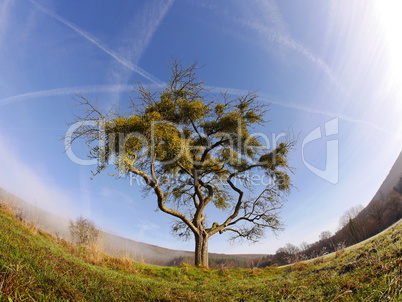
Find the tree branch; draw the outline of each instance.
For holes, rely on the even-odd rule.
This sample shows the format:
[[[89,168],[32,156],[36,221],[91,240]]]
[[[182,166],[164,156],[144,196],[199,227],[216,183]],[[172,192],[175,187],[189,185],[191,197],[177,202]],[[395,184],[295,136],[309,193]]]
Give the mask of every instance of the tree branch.
[[[149,176],[148,174],[133,167],[130,167],[129,170],[133,173],[142,177],[146,182],[154,191],[157,197],[158,206],[160,210],[164,212],[180,219],[186,224],[188,225],[193,232],[198,232],[197,228],[195,226],[187,217],[187,216],[166,206],[165,204],[164,195],[161,189],[158,184],[153,181]]]

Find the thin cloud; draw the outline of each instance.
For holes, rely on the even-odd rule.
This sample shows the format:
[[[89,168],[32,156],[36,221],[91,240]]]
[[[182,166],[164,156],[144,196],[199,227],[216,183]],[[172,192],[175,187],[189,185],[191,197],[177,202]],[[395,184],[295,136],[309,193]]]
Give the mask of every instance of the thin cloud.
[[[85,86],[67,87],[38,91],[25,93],[1,99],[0,102],[0,107],[9,104],[26,100],[48,97],[57,96],[70,95],[89,93],[93,93],[112,92],[117,91],[119,92],[128,91],[133,88],[133,85],[122,85],[116,84],[114,85],[107,85]]]
[[[135,12],[130,19],[132,20],[126,27],[121,36],[117,39],[121,45],[118,48],[120,54],[134,64],[138,64],[144,52],[152,40],[155,33],[172,6],[174,1],[170,0],[164,1],[155,0],[153,1],[146,1],[142,10]],[[119,66],[115,68],[115,64],[113,64],[111,72],[108,73],[112,77],[111,81],[119,83],[126,82],[131,79],[131,70],[119,68]],[[119,99],[119,93],[113,93],[110,97],[113,103],[118,103]]]
[[[156,230],[160,229],[160,226],[148,220],[144,219],[140,219],[139,223],[137,225],[137,229],[139,230],[136,235],[137,240],[144,240],[144,235],[149,232],[152,232]],[[149,238],[149,233],[147,237],[146,235],[145,237]]]
[[[33,0],[29,0],[33,5],[41,11],[46,14],[65,25],[77,32],[80,35],[103,51],[110,56],[127,68],[139,74],[151,82],[155,84],[160,84],[161,81],[135,64],[134,64],[119,54],[108,48],[95,39],[95,38],[88,33],[78,27],[50,10],[40,5]]]
[[[279,8],[274,0],[268,1],[263,0],[259,0],[258,3],[260,12],[261,12],[264,17],[264,20],[268,19],[272,22],[273,26],[277,31],[283,35],[289,35],[288,28],[288,27],[279,9]]]
[[[291,50],[299,53],[325,73],[330,80],[340,89],[344,90],[340,82],[329,67],[324,60],[315,54],[309,49],[301,43],[294,39],[288,32],[286,23],[275,1],[256,1],[257,9],[254,9],[252,13],[246,14],[247,8],[243,7],[240,7],[241,15],[226,12],[225,17],[233,22],[267,37],[270,41],[285,49]],[[258,18],[259,14],[265,16],[265,18]],[[248,3],[246,7],[250,7]]]
[[[0,42],[1,42],[7,30],[8,25],[9,13],[13,0],[5,0],[1,3],[0,4]]]
[[[98,85],[94,86],[85,86],[69,87],[46,90],[26,93],[13,96],[6,98],[0,100],[0,107],[10,104],[22,101],[39,98],[57,96],[90,93],[104,93],[129,91],[133,89],[133,85]],[[402,136],[392,131],[389,131],[377,125],[370,122],[339,113],[325,111],[292,103],[273,100],[266,96],[262,95],[258,98],[264,102],[291,109],[309,113],[324,115],[332,118],[336,117],[349,122],[360,124],[367,126],[391,135],[398,139],[402,139]],[[233,95],[238,96],[246,94],[248,91],[240,89],[227,88],[214,86],[207,86],[206,88],[212,92],[218,93],[223,92]],[[153,85],[154,88],[159,88],[163,85]]]
[[[335,85],[339,88],[341,88],[341,84],[328,65],[319,57],[312,52],[305,46],[288,35],[282,35],[281,33],[256,22],[245,22],[249,28],[254,29],[264,34],[269,37],[272,41],[277,43],[282,46],[286,47],[286,48],[297,52],[301,54],[312,63],[322,70]]]
[[[370,122],[339,113],[331,112],[317,109],[288,102],[284,102],[273,100],[266,96],[260,94],[259,100],[267,103],[272,104],[286,108],[299,111],[316,114],[327,116],[331,118],[337,117],[342,120],[371,127],[382,132],[393,136],[398,139],[402,139],[402,136],[392,131],[387,130],[377,125]],[[225,92],[231,95],[239,96],[244,95],[249,91],[240,89],[236,89],[219,87],[208,86],[207,88],[211,91],[218,92]]]
[[[156,31],[159,27],[164,18],[169,11],[173,4],[174,0],[163,1],[147,1],[143,10],[135,15],[125,31],[123,37],[120,41],[123,41],[123,45],[119,48],[119,52],[131,61],[137,64],[139,61],[143,53],[151,41]]]

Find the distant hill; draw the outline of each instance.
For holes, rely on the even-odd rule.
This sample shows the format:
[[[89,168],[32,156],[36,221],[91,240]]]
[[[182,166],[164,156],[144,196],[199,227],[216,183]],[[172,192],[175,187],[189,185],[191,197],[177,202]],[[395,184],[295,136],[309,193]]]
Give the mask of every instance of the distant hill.
[[[373,200],[380,200],[384,198],[389,192],[393,190],[394,187],[398,182],[402,174],[402,152],[401,152],[384,181],[373,198]]]
[[[189,251],[173,250],[121,237],[107,232],[101,232],[101,235],[104,251],[111,256],[128,257],[135,261],[154,265],[169,266],[178,266],[183,262],[192,264],[194,253]],[[56,215],[38,207],[26,202],[14,195],[1,188],[0,189],[0,203],[5,202],[10,203],[20,218],[32,222],[41,229],[59,238],[71,241],[69,229],[69,219]],[[210,256],[213,266],[230,267],[243,267],[252,266],[260,260],[264,255],[231,255],[210,253]]]

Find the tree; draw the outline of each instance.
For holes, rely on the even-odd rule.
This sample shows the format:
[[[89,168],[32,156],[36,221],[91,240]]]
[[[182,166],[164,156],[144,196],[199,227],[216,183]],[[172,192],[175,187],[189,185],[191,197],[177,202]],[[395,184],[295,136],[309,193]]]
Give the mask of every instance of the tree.
[[[304,240],[300,245],[299,247],[301,252],[307,251],[311,246],[312,245],[306,242]]]
[[[73,123],[75,131],[66,135],[66,144],[68,148],[76,139],[83,139],[89,146],[89,157],[99,160],[95,175],[105,170],[109,163],[114,163],[118,172],[116,177],[138,176],[144,181],[146,192],[156,195],[158,209],[172,216],[176,219],[172,226],[172,233],[183,239],[188,239],[193,235],[195,239],[195,266],[208,266],[208,239],[213,235],[229,232],[233,235],[231,239],[241,238],[256,241],[262,237],[265,229],[280,230],[282,226],[279,216],[279,211],[291,186],[287,158],[288,150],[294,145],[294,141],[273,142],[272,146],[265,146],[260,142],[262,138],[250,133],[254,125],[265,125],[264,116],[267,111],[266,105],[258,103],[256,94],[252,92],[233,98],[224,93],[214,98],[209,97],[210,93],[202,82],[197,79],[196,72],[198,68],[196,63],[185,67],[176,59],[170,65],[172,76],[163,89],[154,89],[139,84],[135,98],[131,98],[131,105],[129,114],[121,114],[114,108],[104,114],[98,107],[83,96],[76,97],[77,106],[82,108],[83,115],[78,115]],[[224,220],[218,222],[207,222],[206,211],[217,209],[227,212]],[[263,186],[256,184],[256,175],[271,180]]]
[[[376,200],[372,200],[368,206],[367,207],[369,216],[366,228],[368,229],[368,233],[372,236],[380,232],[380,231],[383,227],[384,223],[384,209],[386,204],[386,200],[382,201]]]
[[[278,252],[283,252],[294,255],[300,252],[300,249],[296,246],[290,243],[288,243],[283,247],[278,249]]]
[[[364,207],[361,205],[356,205],[358,206],[354,206],[347,210],[343,213],[339,220],[339,228],[341,229],[344,227],[362,211]]]
[[[396,191],[391,191],[386,201],[386,207],[384,210],[384,216],[388,222],[385,224],[388,226],[392,224],[402,218],[402,196]]]
[[[330,231],[324,231],[322,232],[321,232],[319,236],[319,240],[323,241],[324,240],[329,239],[332,235]]]
[[[97,241],[100,232],[96,227],[93,221],[92,221],[81,216],[74,221],[70,220],[69,228],[72,238],[73,242],[78,246],[89,246]]]
[[[402,194],[402,174],[397,184],[394,188],[394,190],[398,192],[400,194]]]
[[[346,227],[348,231],[351,241],[351,243],[355,243],[359,242],[364,239],[366,235],[365,224],[363,217],[360,217],[359,214],[363,209],[363,205],[355,206],[344,212],[340,219],[340,227],[341,229]]]
[[[298,261],[299,257],[299,255],[298,254],[302,251],[298,247],[290,243],[288,243],[283,247],[279,248],[276,253],[278,259],[282,259],[281,258],[284,260],[289,264]]]

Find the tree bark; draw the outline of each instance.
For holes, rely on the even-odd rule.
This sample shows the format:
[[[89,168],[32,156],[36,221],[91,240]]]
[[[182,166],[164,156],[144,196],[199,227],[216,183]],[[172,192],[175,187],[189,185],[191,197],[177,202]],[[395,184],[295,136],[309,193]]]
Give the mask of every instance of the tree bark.
[[[195,266],[198,267],[208,267],[208,239],[209,239],[207,234],[204,230],[204,232],[200,231],[200,234],[196,233],[194,234],[195,238]]]

